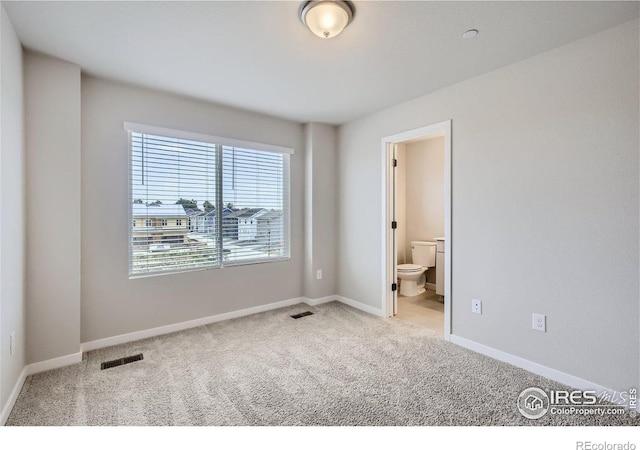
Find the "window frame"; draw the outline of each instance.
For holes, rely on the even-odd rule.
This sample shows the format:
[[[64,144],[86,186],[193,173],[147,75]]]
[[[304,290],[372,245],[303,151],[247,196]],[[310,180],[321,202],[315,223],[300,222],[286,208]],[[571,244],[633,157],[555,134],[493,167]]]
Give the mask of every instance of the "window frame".
[[[163,137],[196,141],[216,145],[218,152],[222,154],[224,147],[235,147],[257,151],[276,153],[286,155],[283,159],[283,220],[283,256],[278,257],[246,259],[231,261],[225,261],[224,244],[219,252],[221,257],[218,264],[209,266],[192,268],[176,268],[169,270],[159,270],[141,273],[132,273],[133,244],[132,237],[133,226],[128,226],[128,278],[132,279],[174,274],[186,272],[190,272],[258,264],[278,263],[291,260],[292,247],[291,232],[291,165],[290,156],[294,154],[294,149],[287,147],[228,138],[137,123],[124,121],[123,127],[127,134],[128,178],[128,208],[129,224],[133,221],[132,191],[132,180],[133,176],[132,163],[132,133],[155,135]],[[220,217],[219,235],[220,242],[224,239],[223,230],[223,221]],[[220,190],[220,204],[216,203],[216,207],[222,207],[221,212],[226,206],[222,198],[223,194]],[[187,217],[187,230],[190,230],[191,217]],[[222,189],[222,178],[218,182],[218,187]]]

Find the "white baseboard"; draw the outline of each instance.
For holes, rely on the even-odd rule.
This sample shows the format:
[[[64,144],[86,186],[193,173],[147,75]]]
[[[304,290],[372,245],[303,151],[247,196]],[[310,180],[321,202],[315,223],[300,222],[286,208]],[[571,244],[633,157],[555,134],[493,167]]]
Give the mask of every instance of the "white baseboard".
[[[14,406],[21,391],[27,376],[27,366],[21,372],[18,378],[10,395],[0,413],[0,426],[4,426]]]
[[[341,296],[336,295],[332,297],[345,304],[353,307],[360,310],[371,314],[377,316],[382,317],[386,317],[382,309],[376,308],[366,304]]]
[[[81,351],[85,352],[148,338],[184,330],[222,321],[254,314],[293,305],[304,302],[303,298],[298,297],[286,300],[216,315],[159,327],[125,334],[115,336],[87,342],[81,344]]]
[[[360,310],[380,317],[384,317],[382,310],[348,298],[342,296],[336,295],[331,295],[329,296],[313,299],[306,297],[302,297],[302,301],[311,306],[315,306],[333,301],[337,301],[345,304]]]
[[[315,306],[333,301],[337,301],[338,300],[335,295],[329,295],[331,296],[327,296],[313,299],[312,298],[304,297],[301,298],[303,302],[311,306]]]
[[[35,363],[30,364],[25,367],[26,373],[27,376],[38,373],[67,366],[78,363],[82,361],[82,352],[76,353]]]
[[[599,397],[602,392],[606,392],[612,396],[617,392],[614,389],[608,388],[589,381],[531,361],[473,341],[453,334],[450,334],[450,342],[473,351],[490,357],[497,360],[510,364],[546,378],[566,385],[576,389],[595,391]]]

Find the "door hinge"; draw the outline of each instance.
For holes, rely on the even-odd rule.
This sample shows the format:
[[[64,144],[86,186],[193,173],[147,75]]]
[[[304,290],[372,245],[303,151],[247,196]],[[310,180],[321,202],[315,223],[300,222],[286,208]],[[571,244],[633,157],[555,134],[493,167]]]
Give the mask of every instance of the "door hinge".
[[[397,159],[393,159],[393,167],[397,167]]]
[[[391,291],[396,291],[397,289],[397,283],[392,283],[391,287]]]
[[[392,221],[391,223],[391,227],[392,229],[396,229],[397,227],[397,223],[396,221]]]

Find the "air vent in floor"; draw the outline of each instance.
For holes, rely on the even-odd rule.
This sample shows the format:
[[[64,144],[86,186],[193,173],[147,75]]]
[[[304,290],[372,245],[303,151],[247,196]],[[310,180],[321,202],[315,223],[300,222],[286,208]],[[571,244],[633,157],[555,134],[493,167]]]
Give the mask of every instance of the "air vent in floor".
[[[307,316],[312,315],[313,313],[309,311],[307,311],[293,315],[289,316],[295,319],[298,319]]]
[[[143,354],[141,353],[136,355],[135,355],[114,360],[101,363],[101,370],[103,370],[138,361],[143,360]]]

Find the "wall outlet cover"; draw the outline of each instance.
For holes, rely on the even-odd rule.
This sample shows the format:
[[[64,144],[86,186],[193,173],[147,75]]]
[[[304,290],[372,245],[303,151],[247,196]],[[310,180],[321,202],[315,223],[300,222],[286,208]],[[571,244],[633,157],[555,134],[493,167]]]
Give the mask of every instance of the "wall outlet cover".
[[[323,275],[322,272],[321,268],[320,270],[317,270],[316,277],[317,275],[317,280],[321,280]]]
[[[537,331],[546,332],[546,316],[542,314],[533,313],[532,318],[532,329]]]
[[[472,312],[476,314],[482,314],[482,304],[481,300],[476,299],[472,299]]]
[[[10,355],[13,355],[14,353],[15,348],[16,344],[16,340],[15,331],[10,334]]]

